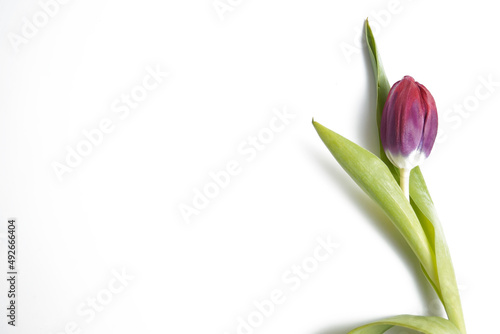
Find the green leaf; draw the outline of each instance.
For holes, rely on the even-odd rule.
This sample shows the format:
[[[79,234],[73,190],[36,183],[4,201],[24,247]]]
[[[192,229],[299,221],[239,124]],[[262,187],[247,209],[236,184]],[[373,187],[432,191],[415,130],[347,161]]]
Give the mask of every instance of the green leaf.
[[[378,129],[380,129],[380,125],[384,106],[391,87],[385,73],[378,51],[374,38],[373,34],[368,22],[368,19],[366,19],[365,24],[365,35],[374,74],[377,86],[376,95],[376,116]],[[387,165],[391,164],[382,148],[381,140],[379,135],[379,141],[381,154],[381,158]]]
[[[376,156],[370,152],[318,123],[313,121],[314,126],[321,139],[342,167],[351,177],[385,212],[405,239],[431,278],[435,282],[435,269],[434,254],[426,235],[413,209],[386,165]]]
[[[435,270],[438,274],[438,280],[431,279],[430,281],[443,304],[450,320],[460,329],[461,333],[466,333],[459,293],[456,281],[454,270],[442,227],[436,212],[436,210],[419,167],[417,167],[412,170],[410,178],[410,190],[411,204],[430,243],[435,255],[435,260],[436,266]],[[382,113],[390,88],[371,29],[366,19],[365,28],[365,35],[377,86],[377,103],[376,107],[378,128],[380,134],[380,122]],[[399,180],[399,170],[392,165],[386,155],[381,144],[379,135],[380,151],[380,155],[381,159],[388,167],[396,180]],[[429,279],[429,273],[427,268],[423,268],[425,274]]]
[[[352,330],[347,334],[380,334],[385,332],[392,327],[396,326],[419,331],[426,334],[460,334],[460,332],[453,323],[448,320],[438,317],[430,317],[406,315],[400,315],[371,323]]]
[[[460,297],[453,265],[450,253],[447,244],[442,226],[420,169],[417,168],[411,172],[410,185],[410,195],[414,209],[421,222],[430,222],[433,228],[428,227],[428,233],[434,232],[434,244],[432,245],[435,251],[437,274],[438,272],[438,284],[440,291],[440,297],[442,301],[449,319],[460,329],[462,333],[466,333],[465,322],[464,320]]]

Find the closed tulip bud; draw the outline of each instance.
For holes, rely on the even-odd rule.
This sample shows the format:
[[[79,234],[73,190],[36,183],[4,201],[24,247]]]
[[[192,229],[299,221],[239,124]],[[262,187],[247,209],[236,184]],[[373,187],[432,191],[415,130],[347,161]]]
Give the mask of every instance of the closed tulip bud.
[[[418,165],[430,155],[438,131],[438,118],[436,106],[434,99],[428,90],[408,75],[401,80],[395,83],[390,90],[383,111],[380,128],[382,146],[389,160],[400,169],[401,179],[401,186],[405,194],[409,199],[409,177],[411,169]]]

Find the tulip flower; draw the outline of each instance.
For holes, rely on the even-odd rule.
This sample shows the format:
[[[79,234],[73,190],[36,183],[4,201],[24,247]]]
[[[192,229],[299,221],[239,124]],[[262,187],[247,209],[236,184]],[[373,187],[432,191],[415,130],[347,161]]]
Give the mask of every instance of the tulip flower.
[[[407,198],[409,198],[409,179],[411,170],[422,163],[430,155],[437,134],[438,124],[438,118],[436,106],[434,99],[428,90],[410,76],[406,76],[401,80],[395,83],[390,90],[383,110],[380,128],[381,142],[388,159],[400,170],[401,187]]]
[[[417,258],[424,273],[446,311],[446,317],[410,315],[405,314],[375,321],[358,327],[347,334],[381,333],[393,327],[416,330],[420,333],[435,334],[466,334],[466,329],[458,286],[444,232],[422,174],[419,169],[413,171],[411,204],[409,200],[409,190],[410,172],[430,155],[437,134],[438,118],[435,101],[429,91],[410,76],[406,76],[391,88],[383,67],[371,28],[366,19],[365,28],[365,37],[374,74],[377,97],[375,108],[382,144],[380,158],[353,142],[318,123],[313,120],[313,125],[321,139],[340,165],[362,190],[380,206],[405,240]],[[395,179],[395,167],[400,171],[401,185]]]

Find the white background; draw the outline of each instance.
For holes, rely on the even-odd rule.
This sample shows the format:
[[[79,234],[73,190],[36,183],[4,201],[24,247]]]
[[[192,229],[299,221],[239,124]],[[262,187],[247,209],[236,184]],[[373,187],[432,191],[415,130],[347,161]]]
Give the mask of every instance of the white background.
[[[443,315],[407,246],[380,209],[354,184],[331,156],[311,126],[312,118],[372,151],[378,151],[374,109],[374,82],[366,50],[359,33],[367,16],[371,20],[390,84],[409,74],[428,87],[436,99],[441,120],[441,139],[422,169],[443,222],[456,269],[469,333],[496,332],[494,325],[500,311],[498,187],[500,81],[497,9],[491,1],[348,1],[232,0],[231,10],[219,15],[211,0],[195,1],[70,0],[52,8],[52,17],[48,17],[37,0],[1,0],[0,5],[0,170],[1,267],[6,269],[5,241],[6,221],[10,216],[18,219],[19,246],[18,327],[13,330],[6,325],[6,280],[1,279],[1,332],[35,334],[75,333],[340,334],[367,321],[398,314]],[[239,163],[240,173],[231,177],[227,186],[186,221],[179,211],[182,205],[191,206],[197,192],[211,182],[210,172],[222,171],[232,159]],[[95,129],[107,118],[114,126],[71,171],[58,178],[53,166],[65,163],[69,151],[86,140],[83,132]],[[123,94],[137,93],[150,68],[170,73],[127,116],[114,112]],[[319,238],[332,240],[340,246],[295,286],[285,280],[293,264],[310,263]],[[237,331],[241,318],[246,320],[256,309],[254,302],[269,299],[273,289],[284,292],[284,301],[256,328]],[[275,111],[286,109],[295,116],[251,157],[237,149],[251,147],[248,137],[267,133]],[[91,320],[89,302],[94,298],[103,302]],[[122,270],[131,278],[122,287],[113,277]],[[27,35],[29,23],[39,25]],[[109,284],[121,291],[110,293]]]

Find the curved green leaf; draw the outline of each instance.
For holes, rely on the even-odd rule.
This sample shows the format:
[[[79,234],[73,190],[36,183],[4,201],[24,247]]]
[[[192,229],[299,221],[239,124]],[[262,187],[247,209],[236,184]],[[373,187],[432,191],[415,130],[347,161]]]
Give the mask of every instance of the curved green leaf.
[[[384,106],[391,87],[386,76],[378,51],[374,38],[373,34],[368,22],[368,19],[366,19],[365,24],[365,35],[374,74],[376,82],[377,87],[376,94],[376,116],[378,129],[380,129],[380,125]],[[388,166],[390,163],[384,152],[382,148],[380,136],[379,137],[379,142],[381,150],[381,158]]]
[[[450,253],[447,244],[442,226],[420,169],[416,169],[411,173],[410,184],[410,195],[414,209],[421,222],[431,222],[432,230],[427,233],[434,233],[434,244],[431,246],[435,249],[436,265],[437,270],[440,294],[439,294],[449,318],[464,334],[466,331],[461,302],[454,269]]]
[[[460,332],[451,321],[438,317],[430,317],[406,315],[400,315],[371,323],[352,330],[347,334],[382,334],[394,326],[396,326],[419,331],[425,334],[460,334]]]
[[[385,212],[405,239],[431,278],[435,280],[435,270],[434,253],[429,243],[426,235],[415,213],[388,168],[380,159],[370,152],[318,123],[313,121],[314,126],[321,139],[342,167],[351,177]]]

